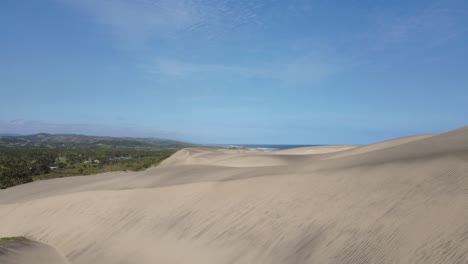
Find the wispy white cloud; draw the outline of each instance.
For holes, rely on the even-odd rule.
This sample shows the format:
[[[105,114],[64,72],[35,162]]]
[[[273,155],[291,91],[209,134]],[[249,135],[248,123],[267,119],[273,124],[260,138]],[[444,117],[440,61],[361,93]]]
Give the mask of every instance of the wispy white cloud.
[[[153,74],[164,75],[170,77],[188,77],[194,74],[224,74],[237,76],[252,77],[264,76],[267,72],[266,70],[259,67],[239,66],[230,65],[224,64],[217,64],[195,63],[162,58],[163,59],[157,59],[155,63],[147,66],[146,68],[149,74]]]
[[[219,34],[230,33],[244,27],[250,30],[263,27],[264,19],[272,19],[264,14],[260,16],[260,10],[267,8],[269,3],[274,0],[264,1],[252,0],[96,0],[57,0],[81,9],[95,17],[100,23],[105,25],[124,41],[125,45],[138,48],[159,38],[168,39],[173,43],[179,43],[178,38],[194,33],[197,38],[203,37],[210,38]],[[157,56],[158,50],[152,50],[153,54],[159,58],[149,63],[146,58],[140,59],[145,66],[143,67],[147,76],[161,76],[173,78],[186,78],[198,75],[221,75],[246,78],[258,78],[285,82],[286,84],[311,83],[327,78],[340,71],[345,64],[334,55],[327,53],[321,55],[322,49],[313,53],[309,50],[289,58],[275,59],[255,62],[247,64],[211,63],[207,61],[195,62],[188,59],[181,60]],[[302,6],[306,3],[293,1],[294,6]]]
[[[72,0],[57,0],[81,9],[90,14],[96,17],[99,22],[107,26],[117,35],[127,42],[142,43],[149,40],[154,37],[174,37],[187,32],[205,33],[209,37],[217,32],[224,31],[228,32],[244,25],[255,26],[261,25],[261,21],[257,15],[257,11],[263,7],[264,3],[257,1],[248,1],[242,0],[238,1],[228,0],[213,1],[193,0],[83,0],[76,1]]]
[[[317,56],[307,54],[299,57],[282,59],[278,59],[268,63],[260,62],[256,64],[242,65],[197,63],[175,60],[164,58],[158,59],[153,63],[144,66],[145,70],[149,76],[167,77],[171,78],[180,79],[189,78],[195,75],[235,77],[254,78],[269,80],[280,81],[287,84],[308,84],[317,82],[328,78],[350,66],[344,59],[333,56],[324,57],[323,55]]]
[[[271,101],[273,99],[269,96],[260,96],[244,95],[246,96],[240,95],[221,95],[207,94],[205,95],[196,95],[188,96],[181,98],[179,98],[180,101],[185,102],[201,102],[214,101],[225,102],[225,100],[228,100],[232,102],[239,102],[258,103]]]
[[[428,7],[419,11],[411,12],[407,14],[378,14],[375,18],[378,42],[383,46],[413,43],[418,43],[425,46],[436,46],[450,40],[465,31],[468,25],[464,23],[466,15],[458,9],[450,8]]]

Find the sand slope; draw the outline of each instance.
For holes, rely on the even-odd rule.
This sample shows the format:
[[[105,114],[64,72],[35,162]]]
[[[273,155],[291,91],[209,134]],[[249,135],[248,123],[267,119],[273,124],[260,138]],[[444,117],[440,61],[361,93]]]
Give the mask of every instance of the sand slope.
[[[26,236],[51,245],[65,255],[71,263],[337,263],[468,263],[468,127],[442,134],[403,139],[354,148],[337,148],[333,151],[292,150],[288,152],[267,153],[241,150],[222,150],[195,148],[181,150],[158,167],[135,173],[113,173],[36,182],[0,191],[0,236]]]
[[[332,146],[334,145],[330,146],[326,146],[308,147],[304,147],[289,149],[282,150],[273,152],[273,154],[284,154],[297,155],[318,154],[330,153],[339,152],[356,148],[359,146],[347,145],[340,145]]]
[[[19,241],[0,241],[0,263],[5,264],[35,264],[39,263],[54,264],[68,264],[68,262],[64,256],[63,256],[53,248],[49,246],[39,242],[27,240],[21,240]]]

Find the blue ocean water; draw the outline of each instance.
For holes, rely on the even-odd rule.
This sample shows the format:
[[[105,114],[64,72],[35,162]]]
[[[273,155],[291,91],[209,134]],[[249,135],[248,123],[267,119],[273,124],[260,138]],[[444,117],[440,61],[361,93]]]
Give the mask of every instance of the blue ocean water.
[[[264,152],[272,151],[288,149],[295,148],[303,147],[322,146],[320,145],[281,145],[261,144],[223,144],[219,145],[212,145],[215,147],[229,148],[233,149],[234,148],[238,148],[255,150],[266,151]]]

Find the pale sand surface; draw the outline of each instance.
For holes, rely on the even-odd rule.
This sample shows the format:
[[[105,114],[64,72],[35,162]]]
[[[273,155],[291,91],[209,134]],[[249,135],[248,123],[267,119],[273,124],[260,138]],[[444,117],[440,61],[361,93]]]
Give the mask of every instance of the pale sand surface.
[[[266,263],[270,264],[295,263],[457,263],[468,264],[468,127],[443,134],[403,138],[365,146],[318,147],[269,153],[246,150],[226,150],[202,148],[193,148],[181,150],[157,167],[134,173],[109,173],[91,176],[75,177],[36,182],[0,191],[0,236],[25,236],[52,246],[67,257],[70,263]]]
[[[67,264],[69,263],[66,258],[53,248],[49,246],[39,242],[27,240],[22,240],[18,241],[0,241],[0,264],[22,264],[26,263],[49,264]]]
[[[374,144],[373,144],[366,146],[358,147],[350,149],[349,151],[337,153],[338,154],[331,157],[332,158],[336,158],[350,156],[357,154],[361,154],[373,151],[392,147],[411,142],[427,138],[428,138],[434,135],[431,134],[426,134],[428,135],[421,135],[404,137],[385,141]]]
[[[304,147],[289,149],[281,150],[273,152],[275,154],[285,154],[295,155],[316,154],[321,154],[328,153],[339,152],[356,148],[359,146],[347,145],[333,145],[331,146],[326,146],[308,147]]]

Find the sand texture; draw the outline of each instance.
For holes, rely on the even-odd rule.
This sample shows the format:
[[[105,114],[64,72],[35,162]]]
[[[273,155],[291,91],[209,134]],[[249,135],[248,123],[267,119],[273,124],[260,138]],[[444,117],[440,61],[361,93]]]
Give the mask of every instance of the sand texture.
[[[53,248],[49,246],[39,242],[27,240],[21,240],[17,241],[0,241],[0,264],[27,264],[32,263],[43,264],[68,264],[67,259]]]
[[[402,138],[365,146],[335,146],[304,148],[274,152],[193,148],[181,150],[158,166],[141,172],[114,173],[66,178],[35,182],[0,191],[0,237],[22,236],[48,245],[68,259],[71,264],[158,263],[256,263],[275,264],[298,263],[368,264],[413,263],[428,264],[443,263],[468,264],[468,128],[465,127],[448,133]],[[0,258],[0,263],[18,263],[4,253]]]

